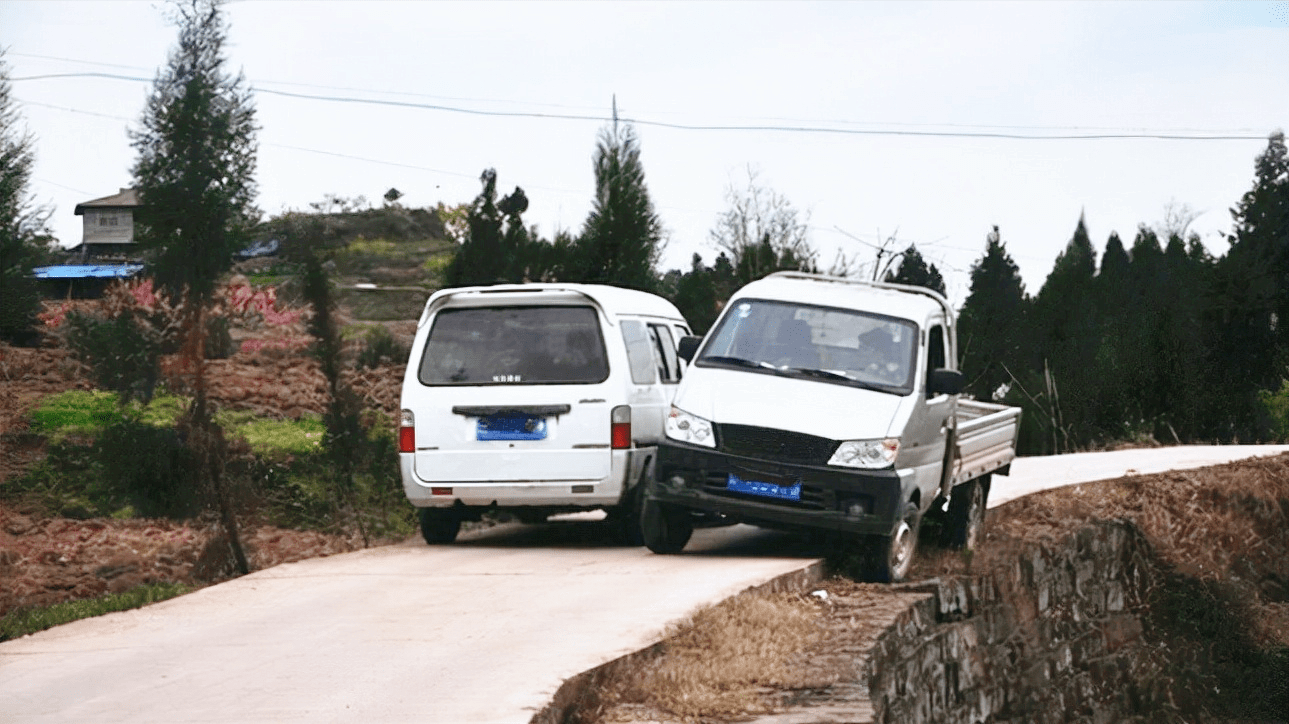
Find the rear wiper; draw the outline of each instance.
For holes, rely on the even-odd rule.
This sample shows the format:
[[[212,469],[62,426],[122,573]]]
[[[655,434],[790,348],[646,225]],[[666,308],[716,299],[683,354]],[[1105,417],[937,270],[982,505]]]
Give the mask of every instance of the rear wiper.
[[[775,366],[767,362],[751,360],[737,357],[727,356],[704,356],[698,361],[758,369],[778,370]]]

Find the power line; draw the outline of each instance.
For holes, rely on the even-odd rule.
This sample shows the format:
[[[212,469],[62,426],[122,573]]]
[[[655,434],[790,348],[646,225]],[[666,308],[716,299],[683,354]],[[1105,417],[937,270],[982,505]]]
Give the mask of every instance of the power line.
[[[804,125],[784,125],[694,124],[659,121],[633,117],[620,117],[621,121],[640,126],[692,131],[723,132],[761,132],[875,136],[994,139],[1003,140],[1075,141],[1090,140],[1260,141],[1266,136],[1252,133],[1135,131],[1072,133],[936,130],[861,128],[846,128]],[[609,122],[612,118],[597,114],[546,113],[539,112],[487,110],[417,102],[300,93],[252,86],[253,92],[314,101],[420,109],[490,117]],[[78,77],[102,78],[151,83],[149,78],[110,73],[86,72],[35,75],[11,78],[11,82]]]
[[[1144,134],[1143,137],[1154,137],[1193,134],[1205,139],[1217,136],[1217,140],[1224,140],[1233,135],[1256,134],[1252,137],[1259,141],[1266,137],[1260,130],[1249,128],[1227,129],[1221,130],[1189,128],[1149,129],[1145,128],[1127,129],[1120,127],[1090,126],[1047,126],[1004,124],[973,124],[894,121],[855,121],[844,119],[805,119],[782,116],[763,116],[765,120],[804,124],[887,126],[911,128],[996,129],[1010,130],[1098,132],[1116,137],[1126,134]],[[555,108],[579,108],[584,106],[505,99],[438,95],[416,92],[261,79],[250,82],[267,92],[272,90],[261,87],[266,84],[343,91],[471,102],[521,104]],[[86,65],[147,71],[142,67],[55,56],[10,52],[11,56],[76,63]],[[102,73],[102,77],[126,80],[146,81],[146,78]],[[61,77],[75,77],[78,73],[28,76],[24,79],[39,79]],[[576,117],[582,119],[604,120],[600,115]],[[675,115],[675,112],[663,111],[661,115]],[[360,103],[364,99],[353,99]]]

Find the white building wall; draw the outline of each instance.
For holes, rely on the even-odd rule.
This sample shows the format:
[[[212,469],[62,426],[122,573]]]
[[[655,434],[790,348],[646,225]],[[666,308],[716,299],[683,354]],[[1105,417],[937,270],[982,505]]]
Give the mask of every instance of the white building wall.
[[[124,209],[84,209],[83,241],[87,244],[102,243],[128,243],[133,242],[133,218],[132,211]]]

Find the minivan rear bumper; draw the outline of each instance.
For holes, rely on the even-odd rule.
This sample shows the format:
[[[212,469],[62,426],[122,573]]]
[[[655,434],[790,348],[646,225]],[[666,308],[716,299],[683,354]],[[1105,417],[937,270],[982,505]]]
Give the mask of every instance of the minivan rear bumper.
[[[751,523],[780,527],[815,528],[863,534],[889,535],[894,528],[901,510],[905,483],[912,485],[912,471],[880,470],[876,471],[781,463],[738,456],[713,450],[663,441],[659,447],[654,479],[647,492],[651,499],[702,511],[718,513]],[[759,496],[731,491],[726,487],[731,473],[743,479],[790,487],[799,482],[801,486],[800,501]]]
[[[406,497],[416,507],[452,507],[458,505],[473,507],[537,507],[600,508],[620,504],[627,481],[644,481],[646,471],[656,456],[656,447],[643,447],[626,450],[607,450],[603,453],[611,457],[610,474],[601,478],[553,481],[549,480],[532,481],[518,480],[494,481],[425,481],[415,474],[415,454],[399,453],[400,470]]]

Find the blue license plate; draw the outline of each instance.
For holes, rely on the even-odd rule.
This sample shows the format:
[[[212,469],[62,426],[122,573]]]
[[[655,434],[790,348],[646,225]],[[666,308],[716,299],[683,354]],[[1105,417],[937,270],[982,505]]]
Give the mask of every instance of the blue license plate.
[[[784,486],[766,482],[745,480],[732,473],[728,475],[727,490],[752,495],[798,501],[800,500],[802,485],[799,481],[791,486]]]
[[[494,441],[541,440],[547,438],[547,420],[543,417],[527,415],[492,415],[479,418],[476,425],[476,439],[480,441]]]

